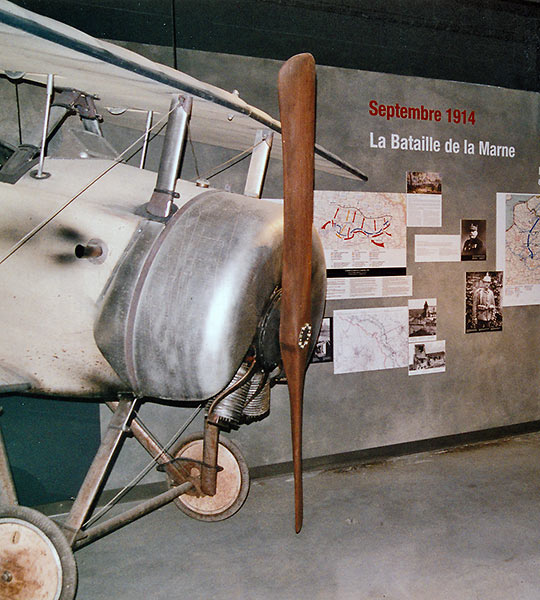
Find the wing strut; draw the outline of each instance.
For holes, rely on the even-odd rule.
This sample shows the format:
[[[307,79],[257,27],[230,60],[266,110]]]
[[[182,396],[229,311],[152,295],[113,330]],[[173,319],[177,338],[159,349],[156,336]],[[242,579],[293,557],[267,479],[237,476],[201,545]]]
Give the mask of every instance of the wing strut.
[[[49,123],[49,119],[52,100],[54,89],[53,83],[54,81],[54,75],[49,73],[47,77],[46,100],[46,105],[44,119],[42,136],[38,169],[31,172],[30,175],[36,179],[44,179],[50,177],[50,173],[44,172],[43,170]]]
[[[170,107],[169,116],[156,185],[150,201],[147,206],[147,211],[152,215],[163,218],[170,216],[174,199],[179,196],[175,191],[176,182],[183,153],[192,106],[192,97],[177,95],[172,98]]]

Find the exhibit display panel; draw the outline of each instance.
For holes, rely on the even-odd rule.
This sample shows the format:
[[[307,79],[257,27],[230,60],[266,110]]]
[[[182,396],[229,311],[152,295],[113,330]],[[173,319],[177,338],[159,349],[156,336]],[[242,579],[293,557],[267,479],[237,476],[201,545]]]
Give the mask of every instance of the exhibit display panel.
[[[540,307],[530,302],[521,306],[505,306],[505,268],[500,266],[500,212],[496,211],[498,194],[518,196],[519,208],[539,191],[540,149],[538,145],[540,98],[536,93],[463,83],[318,66],[317,141],[360,167],[370,178],[365,184],[317,173],[315,216],[322,238],[333,236],[326,249],[329,284],[325,316],[333,321],[323,334],[324,360],[319,360],[308,369],[304,410],[304,457],[313,458],[540,420],[540,409],[535,390],[539,376],[535,358],[538,343],[535,331]],[[277,115],[276,100],[268,82],[274,81],[280,63],[276,61],[185,50],[179,50],[179,64],[191,74],[228,89],[240,82],[239,93],[271,114]],[[256,427],[243,428],[233,435],[245,451],[251,468],[289,461],[289,445],[280,441],[288,430],[288,399],[284,387],[273,388],[270,416]],[[478,319],[472,327],[474,289],[489,275],[495,303],[488,326]],[[278,199],[282,193],[279,165],[271,162],[263,196]],[[521,234],[526,255],[534,254],[534,209],[529,201],[530,230]],[[384,250],[396,246],[393,232],[405,248],[404,258],[384,264]],[[158,431],[169,431],[154,407],[143,408]],[[364,256],[347,248],[347,242],[364,246],[366,261],[354,265],[348,258]],[[234,190],[243,177],[230,172],[219,183]],[[471,239],[471,225],[483,246],[474,256]],[[353,315],[351,330],[343,333],[343,318]],[[422,324],[428,331],[425,337],[410,334]],[[389,211],[388,199],[397,200],[398,211]],[[194,169],[187,155],[184,170]],[[337,203],[334,212],[328,215],[325,210]],[[125,470],[136,470],[126,459]],[[215,151],[201,148],[207,157]],[[368,364],[385,368],[366,369]]]

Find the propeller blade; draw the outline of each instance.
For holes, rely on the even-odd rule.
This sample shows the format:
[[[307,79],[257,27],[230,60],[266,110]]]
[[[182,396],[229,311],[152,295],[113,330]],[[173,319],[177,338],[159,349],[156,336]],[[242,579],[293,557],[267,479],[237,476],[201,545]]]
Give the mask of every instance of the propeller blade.
[[[297,533],[301,531],[303,516],[302,466],[302,416],[304,383],[311,333],[311,285],[314,161],[315,125],[315,61],[309,53],[292,56],[280,69],[278,81],[279,106],[282,130],[284,198],[284,225],[282,291],[280,326],[280,343],[282,360],[289,388],[295,491],[295,528]]]

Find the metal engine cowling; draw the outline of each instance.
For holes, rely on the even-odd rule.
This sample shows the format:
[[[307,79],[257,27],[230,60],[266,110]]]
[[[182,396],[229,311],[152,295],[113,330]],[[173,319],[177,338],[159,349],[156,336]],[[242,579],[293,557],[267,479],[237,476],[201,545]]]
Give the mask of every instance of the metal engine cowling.
[[[254,339],[257,329],[275,289],[280,286],[283,228],[282,207],[278,203],[217,191],[207,191],[190,200],[172,216],[165,226],[155,221],[144,221],[104,291],[94,332],[98,347],[119,376],[140,395],[176,400],[211,398],[230,383]],[[313,287],[313,327],[318,332],[323,312],[326,286],[324,256],[318,236],[314,232],[312,269]]]

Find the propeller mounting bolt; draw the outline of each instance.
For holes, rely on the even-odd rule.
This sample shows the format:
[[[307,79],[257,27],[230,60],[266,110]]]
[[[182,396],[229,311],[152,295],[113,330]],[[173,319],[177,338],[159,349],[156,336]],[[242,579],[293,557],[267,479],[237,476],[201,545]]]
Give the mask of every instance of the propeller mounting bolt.
[[[307,346],[311,338],[312,334],[312,329],[311,324],[307,323],[302,326],[299,334],[298,341],[298,345],[302,350]]]

